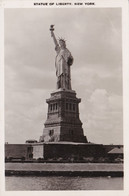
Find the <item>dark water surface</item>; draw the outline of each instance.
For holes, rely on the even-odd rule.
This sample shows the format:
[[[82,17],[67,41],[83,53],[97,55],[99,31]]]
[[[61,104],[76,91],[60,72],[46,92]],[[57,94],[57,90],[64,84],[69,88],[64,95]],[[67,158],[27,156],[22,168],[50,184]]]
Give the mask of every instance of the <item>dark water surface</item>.
[[[37,190],[41,191],[42,190],[122,190],[123,188],[123,178],[121,177],[91,177],[93,178],[87,177],[67,177],[61,176],[57,177],[53,176],[42,177],[36,176],[27,176],[23,177],[19,176],[8,176],[10,177],[5,177],[5,183],[7,192],[8,191],[17,190],[21,191],[32,190]]]

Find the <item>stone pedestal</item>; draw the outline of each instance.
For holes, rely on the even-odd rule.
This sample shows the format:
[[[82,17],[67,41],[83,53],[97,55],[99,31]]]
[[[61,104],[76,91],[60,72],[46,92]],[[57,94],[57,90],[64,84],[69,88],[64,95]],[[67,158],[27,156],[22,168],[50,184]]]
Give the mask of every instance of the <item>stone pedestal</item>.
[[[87,143],[87,140],[83,133],[82,124],[79,118],[79,103],[82,101],[76,97],[76,95],[75,91],[71,90],[64,90],[60,89],[56,91],[52,93],[51,92],[51,97],[45,101],[48,103],[48,110],[47,119],[45,123],[45,127],[43,131],[43,135],[40,138],[40,142],[56,142],[65,141],[74,142]]]
[[[45,160],[59,160],[61,159],[67,161],[65,162],[70,162],[67,160],[77,160],[77,161],[81,160],[85,160],[85,158],[90,158],[91,156],[91,160],[93,158],[105,157],[107,153],[106,154],[105,149],[103,145],[99,144],[85,143],[67,142],[40,142],[42,143],[38,143],[32,144],[33,148],[33,158],[36,159],[42,158]]]

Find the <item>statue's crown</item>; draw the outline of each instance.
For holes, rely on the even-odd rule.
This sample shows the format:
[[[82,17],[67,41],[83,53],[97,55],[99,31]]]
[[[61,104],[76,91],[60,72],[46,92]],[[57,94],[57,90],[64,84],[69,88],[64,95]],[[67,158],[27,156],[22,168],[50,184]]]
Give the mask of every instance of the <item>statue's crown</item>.
[[[63,41],[65,44],[66,40],[62,38],[58,38],[59,41]]]

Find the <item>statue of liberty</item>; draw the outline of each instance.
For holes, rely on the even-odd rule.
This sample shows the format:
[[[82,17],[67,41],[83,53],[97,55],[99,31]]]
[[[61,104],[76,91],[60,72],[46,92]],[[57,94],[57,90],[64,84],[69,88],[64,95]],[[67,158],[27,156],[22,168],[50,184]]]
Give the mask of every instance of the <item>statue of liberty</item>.
[[[54,29],[53,26],[55,25],[51,25],[50,28],[51,34],[51,38],[52,36],[55,46],[55,48],[57,55],[55,59],[56,74],[57,78],[57,89],[71,90],[71,78],[70,67],[73,63],[73,58],[70,52],[66,47],[66,44],[64,39],[60,38],[58,43],[54,33]]]

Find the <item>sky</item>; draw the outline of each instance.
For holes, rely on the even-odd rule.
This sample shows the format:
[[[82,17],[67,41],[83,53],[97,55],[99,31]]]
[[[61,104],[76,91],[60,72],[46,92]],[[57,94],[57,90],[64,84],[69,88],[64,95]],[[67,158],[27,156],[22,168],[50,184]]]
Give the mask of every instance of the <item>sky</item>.
[[[38,8],[34,9],[26,8],[9,9],[5,8],[4,28],[5,74],[5,141],[9,143],[25,143],[26,140],[31,139],[39,140],[39,138],[42,134],[47,115],[47,106],[46,99],[50,98],[50,93],[56,90],[55,58],[56,54],[53,41],[51,37],[49,29],[51,24],[55,24],[55,34],[57,38],[61,37],[65,38],[67,47],[74,58],[74,62],[71,68],[72,89],[76,91],[78,98],[82,98],[79,106],[80,112],[80,118],[83,124],[84,133],[87,137],[88,141],[101,144],[123,144],[123,124],[122,87],[122,39],[121,8]]]

